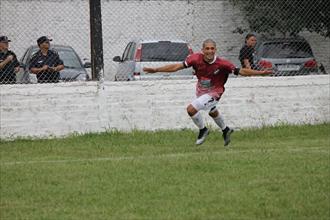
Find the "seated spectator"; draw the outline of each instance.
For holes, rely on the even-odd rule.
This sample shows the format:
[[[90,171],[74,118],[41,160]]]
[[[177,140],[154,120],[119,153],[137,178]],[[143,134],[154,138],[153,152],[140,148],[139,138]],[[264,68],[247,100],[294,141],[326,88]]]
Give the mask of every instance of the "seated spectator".
[[[37,43],[40,49],[39,51],[38,51],[32,56],[31,61],[29,68],[32,73],[36,74],[37,79],[39,84],[40,83],[55,83],[59,82],[60,77],[60,73],[59,72],[64,69],[64,65],[57,52],[53,50],[50,50],[50,41],[52,41],[53,40],[45,36],[41,36],[43,37],[38,38]]]
[[[19,72],[19,63],[16,56],[14,52],[8,50],[10,41],[7,36],[0,36],[0,84],[11,84],[16,83],[16,73]]]

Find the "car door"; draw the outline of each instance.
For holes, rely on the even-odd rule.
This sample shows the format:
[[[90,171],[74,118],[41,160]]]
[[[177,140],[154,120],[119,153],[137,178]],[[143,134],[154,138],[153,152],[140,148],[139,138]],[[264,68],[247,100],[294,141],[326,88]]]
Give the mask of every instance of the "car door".
[[[30,83],[29,62],[30,55],[31,51],[31,47],[29,47],[25,52],[23,56],[20,61],[21,68],[20,69],[19,73],[17,75],[17,82],[20,83]]]
[[[115,79],[117,81],[127,81],[132,80],[135,66],[134,56],[135,44],[134,42],[130,42],[126,47],[122,56],[121,61],[118,65],[117,72]]]

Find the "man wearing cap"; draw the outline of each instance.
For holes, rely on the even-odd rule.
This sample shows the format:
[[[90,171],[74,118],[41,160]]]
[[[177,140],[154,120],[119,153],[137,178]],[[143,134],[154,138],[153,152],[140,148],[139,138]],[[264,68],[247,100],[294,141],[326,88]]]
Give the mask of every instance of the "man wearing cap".
[[[0,84],[11,84],[16,83],[16,74],[19,70],[19,63],[16,56],[14,52],[8,50],[10,41],[7,36],[0,36]]]
[[[36,74],[38,81],[38,83],[54,83],[58,82],[60,78],[60,74],[59,72],[64,69],[64,65],[57,52],[53,50],[50,50],[50,41],[52,41],[53,40],[45,36],[41,36],[43,37],[38,38],[37,43],[40,49],[39,51],[38,51],[32,56],[31,61],[29,68],[32,73]]]

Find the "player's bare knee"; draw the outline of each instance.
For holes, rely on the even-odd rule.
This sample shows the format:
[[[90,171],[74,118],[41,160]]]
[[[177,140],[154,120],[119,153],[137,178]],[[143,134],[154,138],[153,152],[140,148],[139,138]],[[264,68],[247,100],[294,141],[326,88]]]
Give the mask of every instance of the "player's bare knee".
[[[213,119],[214,118],[218,117],[219,113],[217,109],[216,108],[215,106],[214,108],[212,108],[209,112],[209,117],[210,115]]]
[[[190,104],[189,106],[188,104],[187,111],[188,115],[191,116],[195,115],[198,111]]]

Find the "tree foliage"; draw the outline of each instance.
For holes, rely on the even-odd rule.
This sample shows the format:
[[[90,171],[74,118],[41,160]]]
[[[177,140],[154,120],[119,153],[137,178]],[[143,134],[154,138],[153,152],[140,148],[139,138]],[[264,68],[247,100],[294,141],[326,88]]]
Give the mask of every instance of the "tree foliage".
[[[326,0],[256,0],[230,0],[235,6],[239,7],[248,23],[250,31],[261,33],[274,33],[279,32],[285,35],[294,35],[302,31],[307,30],[311,32],[316,32],[326,37],[330,37],[330,2]],[[246,30],[242,27],[237,27],[239,32]]]

